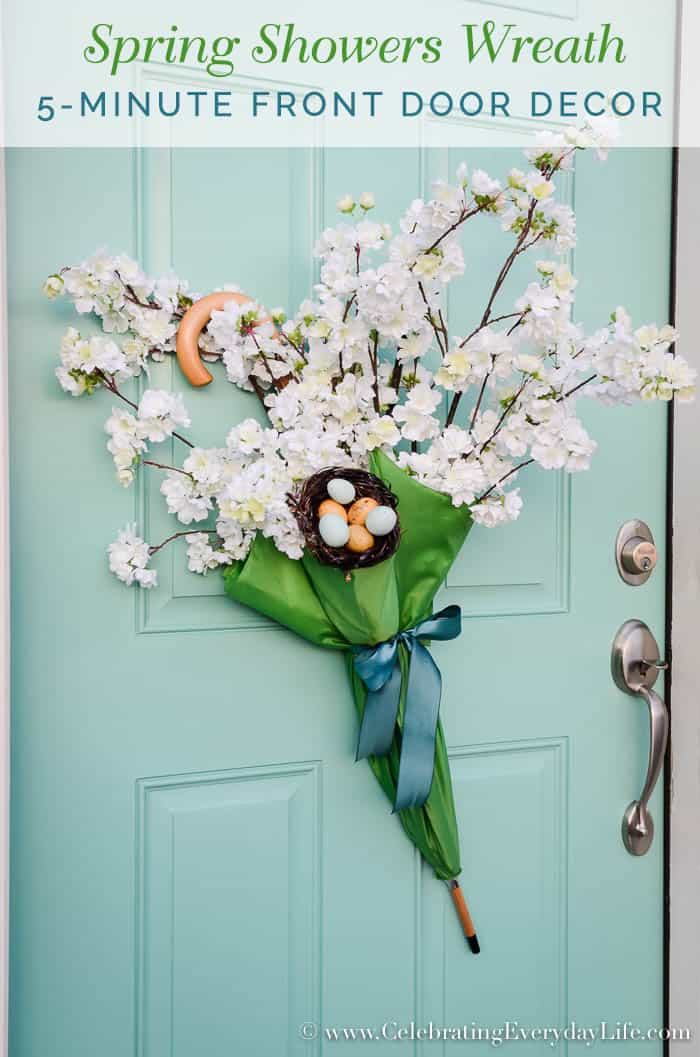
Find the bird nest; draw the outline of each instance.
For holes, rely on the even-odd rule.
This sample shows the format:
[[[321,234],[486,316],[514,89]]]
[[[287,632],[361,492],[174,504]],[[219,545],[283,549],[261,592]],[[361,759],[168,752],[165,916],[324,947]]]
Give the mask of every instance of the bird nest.
[[[343,547],[337,548],[329,547],[321,537],[318,525],[319,520],[317,512],[321,503],[329,497],[327,489],[329,482],[336,478],[342,478],[352,483],[356,493],[355,499],[374,498],[378,504],[396,509],[398,504],[396,496],[378,477],[364,470],[346,467],[328,467],[308,478],[297,492],[288,496],[288,501],[303,535],[308,549],[320,563],[346,571],[373,566],[391,557],[398,547],[400,536],[400,523],[398,519],[392,531],[384,536],[376,536],[374,545],[364,553],[355,553]]]

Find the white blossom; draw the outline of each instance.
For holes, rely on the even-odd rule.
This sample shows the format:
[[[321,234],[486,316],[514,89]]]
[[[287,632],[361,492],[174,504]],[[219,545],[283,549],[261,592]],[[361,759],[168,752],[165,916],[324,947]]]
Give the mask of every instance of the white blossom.
[[[471,182],[471,189],[476,195],[483,196],[483,195],[490,196],[498,194],[501,189],[501,185],[499,181],[492,178],[483,170],[477,169],[472,173]]]
[[[522,501],[517,488],[505,493],[497,494],[478,503],[471,507],[471,516],[476,523],[489,528],[515,520],[519,517],[522,507]]]
[[[54,300],[63,293],[64,287],[64,279],[58,274],[53,274],[48,277],[45,282],[43,288],[44,295],[50,300]]]
[[[161,484],[160,490],[166,499],[168,511],[176,516],[180,522],[186,525],[206,519],[212,507],[211,499],[201,494],[193,478],[186,474],[170,471]]]
[[[188,567],[191,572],[203,574],[212,569],[231,563],[233,559],[231,554],[222,549],[214,549],[209,542],[210,537],[203,533],[195,533],[186,535],[187,545]]]
[[[122,581],[129,586],[135,583],[145,588],[151,588],[157,585],[157,572],[148,568],[150,557],[150,549],[143,539],[136,534],[136,524],[130,524],[118,533],[117,538],[108,548],[110,570]]]
[[[162,389],[144,389],[136,408],[116,405],[124,385],[149,372],[150,364],[172,354],[182,313],[196,297],[177,275],[148,276],[130,256],[100,252],[47,278],[46,297],[68,296],[79,314],[96,316],[103,333],[85,338],[73,327],[64,334],[56,374],[60,386],[74,397],[107,388],[115,403],[105,428],[119,483],[129,485],[145,461],[149,473],[164,473],[159,486],[169,512],[182,524],[208,528],[187,533],[187,568],[200,574],[246,558],[258,533],[272,540],[279,551],[296,561],[304,553],[304,541],[288,499],[311,474],[328,466],[369,468],[371,452],[381,449],[415,480],[468,508],[475,522],[489,528],[516,520],[523,506],[517,482],[525,464],[572,473],[588,469],[597,446],[579,417],[579,401],[588,397],[609,405],[651,400],[692,399],[697,372],[671,350],[678,336],[672,326],[635,325],[621,306],[605,325],[589,333],[574,317],[578,281],[566,256],[576,244],[576,219],[570,206],[558,200],[559,175],[573,167],[578,151],[592,149],[603,157],[616,137],[616,125],[608,115],[571,128],[538,134],[521,168],[511,168],[503,181],[462,162],[453,178],[434,181],[430,198],[410,201],[393,235],[389,225],[368,219],[376,201],[371,191],[344,195],[336,204],[344,217],[321,233],[315,245],[320,278],[296,312],[230,299],[213,316],[200,338],[200,353],[211,361],[221,361],[228,381],[249,393],[268,423],[249,417],[230,428],[218,447],[192,447],[178,466],[145,458],[150,444],[162,442],[191,424],[181,396]],[[480,275],[486,265],[461,232],[494,216],[527,278],[515,292],[507,255],[504,274],[493,273],[493,294],[457,336],[448,325],[445,308],[449,285],[465,273]],[[110,567],[122,581],[152,587],[157,575],[147,567],[151,550],[129,525],[109,548]]]
[[[146,451],[146,446],[139,420],[130,412],[120,407],[113,407],[112,414],[105,423],[105,430],[109,436],[107,444],[108,451],[112,454],[119,482],[126,487],[134,481],[134,468],[142,452]]]
[[[442,400],[442,395],[439,390],[432,389],[425,383],[419,383],[411,389],[404,404],[396,406],[393,411],[393,416],[396,421],[402,424],[401,429],[402,436],[409,440],[421,441],[437,435],[440,428],[440,422],[432,415]]]
[[[153,442],[161,442],[173,433],[178,426],[189,427],[190,419],[186,410],[181,396],[165,390],[149,390],[144,391],[138,406],[138,417],[141,430],[147,439]]]

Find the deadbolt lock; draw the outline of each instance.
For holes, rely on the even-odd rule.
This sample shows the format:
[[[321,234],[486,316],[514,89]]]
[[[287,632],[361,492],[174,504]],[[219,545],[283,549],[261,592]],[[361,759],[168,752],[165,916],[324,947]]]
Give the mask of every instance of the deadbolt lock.
[[[627,522],[622,526],[617,535],[615,551],[617,567],[621,578],[627,583],[633,586],[644,584],[651,574],[657,563],[658,556],[651,531],[645,523],[635,519]]]
[[[627,572],[636,574],[652,571],[657,562],[657,553],[654,545],[640,537],[633,537],[623,546],[621,557],[622,563]]]

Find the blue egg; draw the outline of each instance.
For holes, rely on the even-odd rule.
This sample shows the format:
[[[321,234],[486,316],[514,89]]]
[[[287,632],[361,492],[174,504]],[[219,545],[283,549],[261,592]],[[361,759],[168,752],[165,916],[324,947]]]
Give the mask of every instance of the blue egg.
[[[354,499],[356,494],[355,489],[352,483],[342,478],[337,478],[330,481],[327,486],[327,491],[330,497],[337,502],[343,505],[350,504]]]
[[[348,542],[349,536],[349,528],[347,522],[338,514],[329,513],[321,517],[319,521],[319,532],[323,540],[329,547],[336,548],[342,547]]]
[[[397,522],[397,513],[390,507],[380,505],[371,510],[367,516],[365,521],[365,525],[369,532],[376,536],[385,536],[392,532]]]

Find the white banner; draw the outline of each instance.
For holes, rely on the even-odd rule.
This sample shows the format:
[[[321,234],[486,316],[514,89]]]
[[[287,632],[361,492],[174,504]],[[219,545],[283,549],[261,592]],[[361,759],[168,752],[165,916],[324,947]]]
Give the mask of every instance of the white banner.
[[[388,0],[330,6],[325,0],[290,3],[231,4],[213,0],[201,5],[135,0],[97,6],[89,0],[63,5],[47,0],[4,0],[5,143],[10,146],[278,146],[467,145],[481,141],[520,144],[537,128],[584,121],[608,108],[621,118],[625,146],[668,146],[676,141],[676,3],[670,0],[516,0],[497,4],[456,0],[420,5]],[[682,132],[685,145],[697,143],[697,120],[687,107]],[[692,41],[682,41],[688,68]]]

